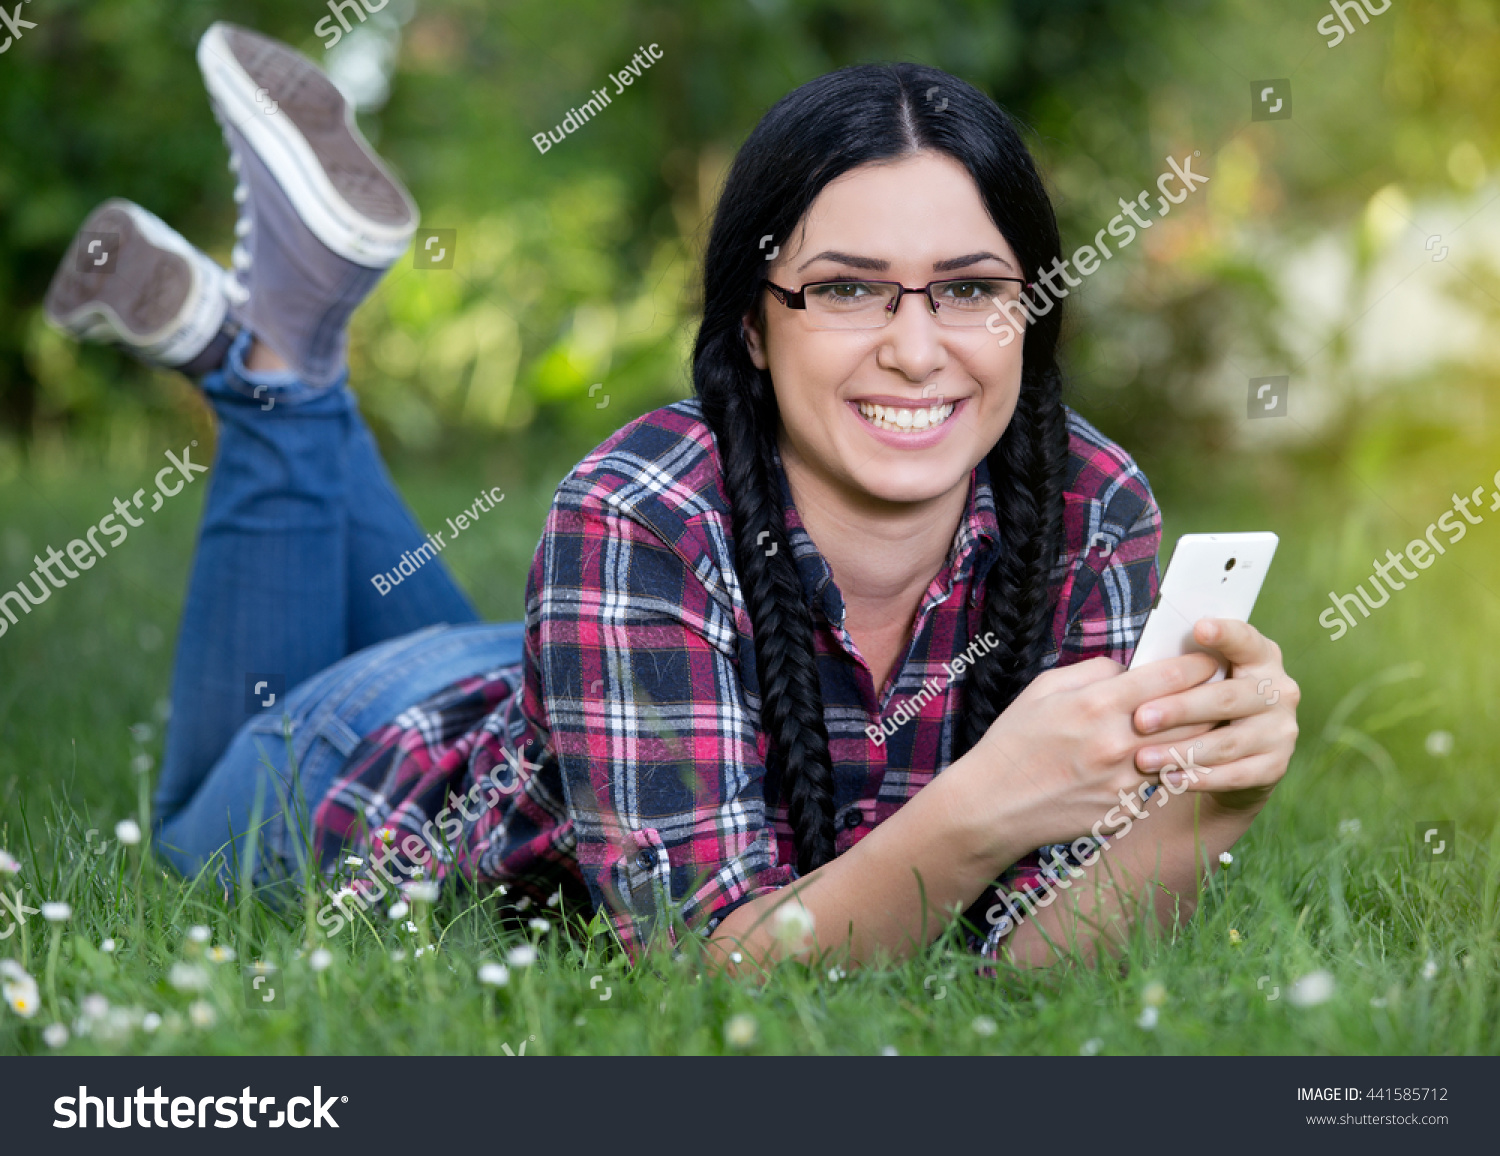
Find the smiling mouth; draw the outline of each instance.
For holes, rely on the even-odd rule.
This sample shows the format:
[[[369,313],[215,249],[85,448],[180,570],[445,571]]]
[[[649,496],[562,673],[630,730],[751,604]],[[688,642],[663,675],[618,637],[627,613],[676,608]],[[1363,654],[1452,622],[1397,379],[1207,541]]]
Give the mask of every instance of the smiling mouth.
[[[951,402],[918,409],[894,407],[858,401],[857,410],[864,419],[879,429],[899,433],[913,433],[927,430],[943,424],[953,413],[956,405]]]

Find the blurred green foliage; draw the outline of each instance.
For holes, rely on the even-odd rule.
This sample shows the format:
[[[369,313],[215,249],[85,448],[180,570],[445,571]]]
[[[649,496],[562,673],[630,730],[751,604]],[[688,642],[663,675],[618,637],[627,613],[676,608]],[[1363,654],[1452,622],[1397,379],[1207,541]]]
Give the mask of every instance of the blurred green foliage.
[[[352,361],[357,389],[387,446],[437,451],[469,437],[560,429],[588,445],[645,410],[687,394],[696,266],[715,194],[734,149],[768,106],[800,82],[850,62],[912,58],[948,69],[989,92],[1023,121],[1054,194],[1069,253],[1178,158],[1198,149],[1212,182],[1077,291],[1065,352],[1078,406],[1131,448],[1224,444],[1245,420],[1211,399],[1252,374],[1282,372],[1303,358],[1286,328],[1305,307],[1280,271],[1296,248],[1329,240],[1349,270],[1312,388],[1351,417],[1328,426],[1337,441],[1364,408],[1349,325],[1366,309],[1381,259],[1423,198],[1476,196],[1491,180],[1500,132],[1491,74],[1500,52],[1500,15],[1491,0],[1404,0],[1330,49],[1314,25],[1328,10],[1309,3],[1187,0],[566,0],[392,0],[327,56],[314,29],[329,7],[301,0],[256,0],[231,6],[200,0],[36,0],[24,12],[37,25],[0,56],[0,474],[26,454],[74,448],[122,462],[145,456],[153,428],[198,405],[190,387],[139,388],[150,375],[112,351],[80,348],[44,327],[39,303],[65,244],[89,208],[111,194],[140,201],[221,260],[227,260],[234,218],[224,151],[192,58],[196,40],[212,19],[231,19],[287,40],[320,61],[393,49],[389,102],[361,118],[367,134],[410,184],[428,227],[457,229],[456,268],[421,272],[404,259],[354,321]],[[542,155],[531,142],[653,41],[665,55],[600,116]],[[1494,361],[1469,357],[1457,381],[1438,357],[1419,367],[1424,420],[1468,412],[1494,381]],[[1251,122],[1250,81],[1289,76],[1296,114],[1291,121]],[[1494,319],[1500,281],[1483,262],[1466,273],[1472,308]]]

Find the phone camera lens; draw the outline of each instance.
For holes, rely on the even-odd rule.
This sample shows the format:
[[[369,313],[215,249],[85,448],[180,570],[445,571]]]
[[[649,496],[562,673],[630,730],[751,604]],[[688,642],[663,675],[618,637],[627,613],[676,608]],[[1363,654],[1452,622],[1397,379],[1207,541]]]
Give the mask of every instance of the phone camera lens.
[[[1236,559],[1232,557],[1226,562],[1224,569],[1227,571],[1232,569],[1236,563]]]

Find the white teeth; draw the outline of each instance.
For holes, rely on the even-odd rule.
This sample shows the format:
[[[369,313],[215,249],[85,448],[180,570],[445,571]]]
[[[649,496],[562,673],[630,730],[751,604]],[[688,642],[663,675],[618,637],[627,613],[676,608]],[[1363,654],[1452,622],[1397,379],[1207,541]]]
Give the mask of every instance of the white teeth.
[[[952,402],[916,410],[886,406],[873,403],[859,402],[858,408],[863,417],[879,428],[899,432],[921,431],[942,424],[951,414],[956,406]]]

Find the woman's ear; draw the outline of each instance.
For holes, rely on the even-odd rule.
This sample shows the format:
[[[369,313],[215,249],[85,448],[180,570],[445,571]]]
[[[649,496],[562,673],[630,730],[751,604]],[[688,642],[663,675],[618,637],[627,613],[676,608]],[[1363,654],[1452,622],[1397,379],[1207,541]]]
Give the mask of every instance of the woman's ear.
[[[765,370],[769,367],[765,352],[764,335],[753,312],[747,312],[742,319],[742,334],[752,361],[757,369]]]

